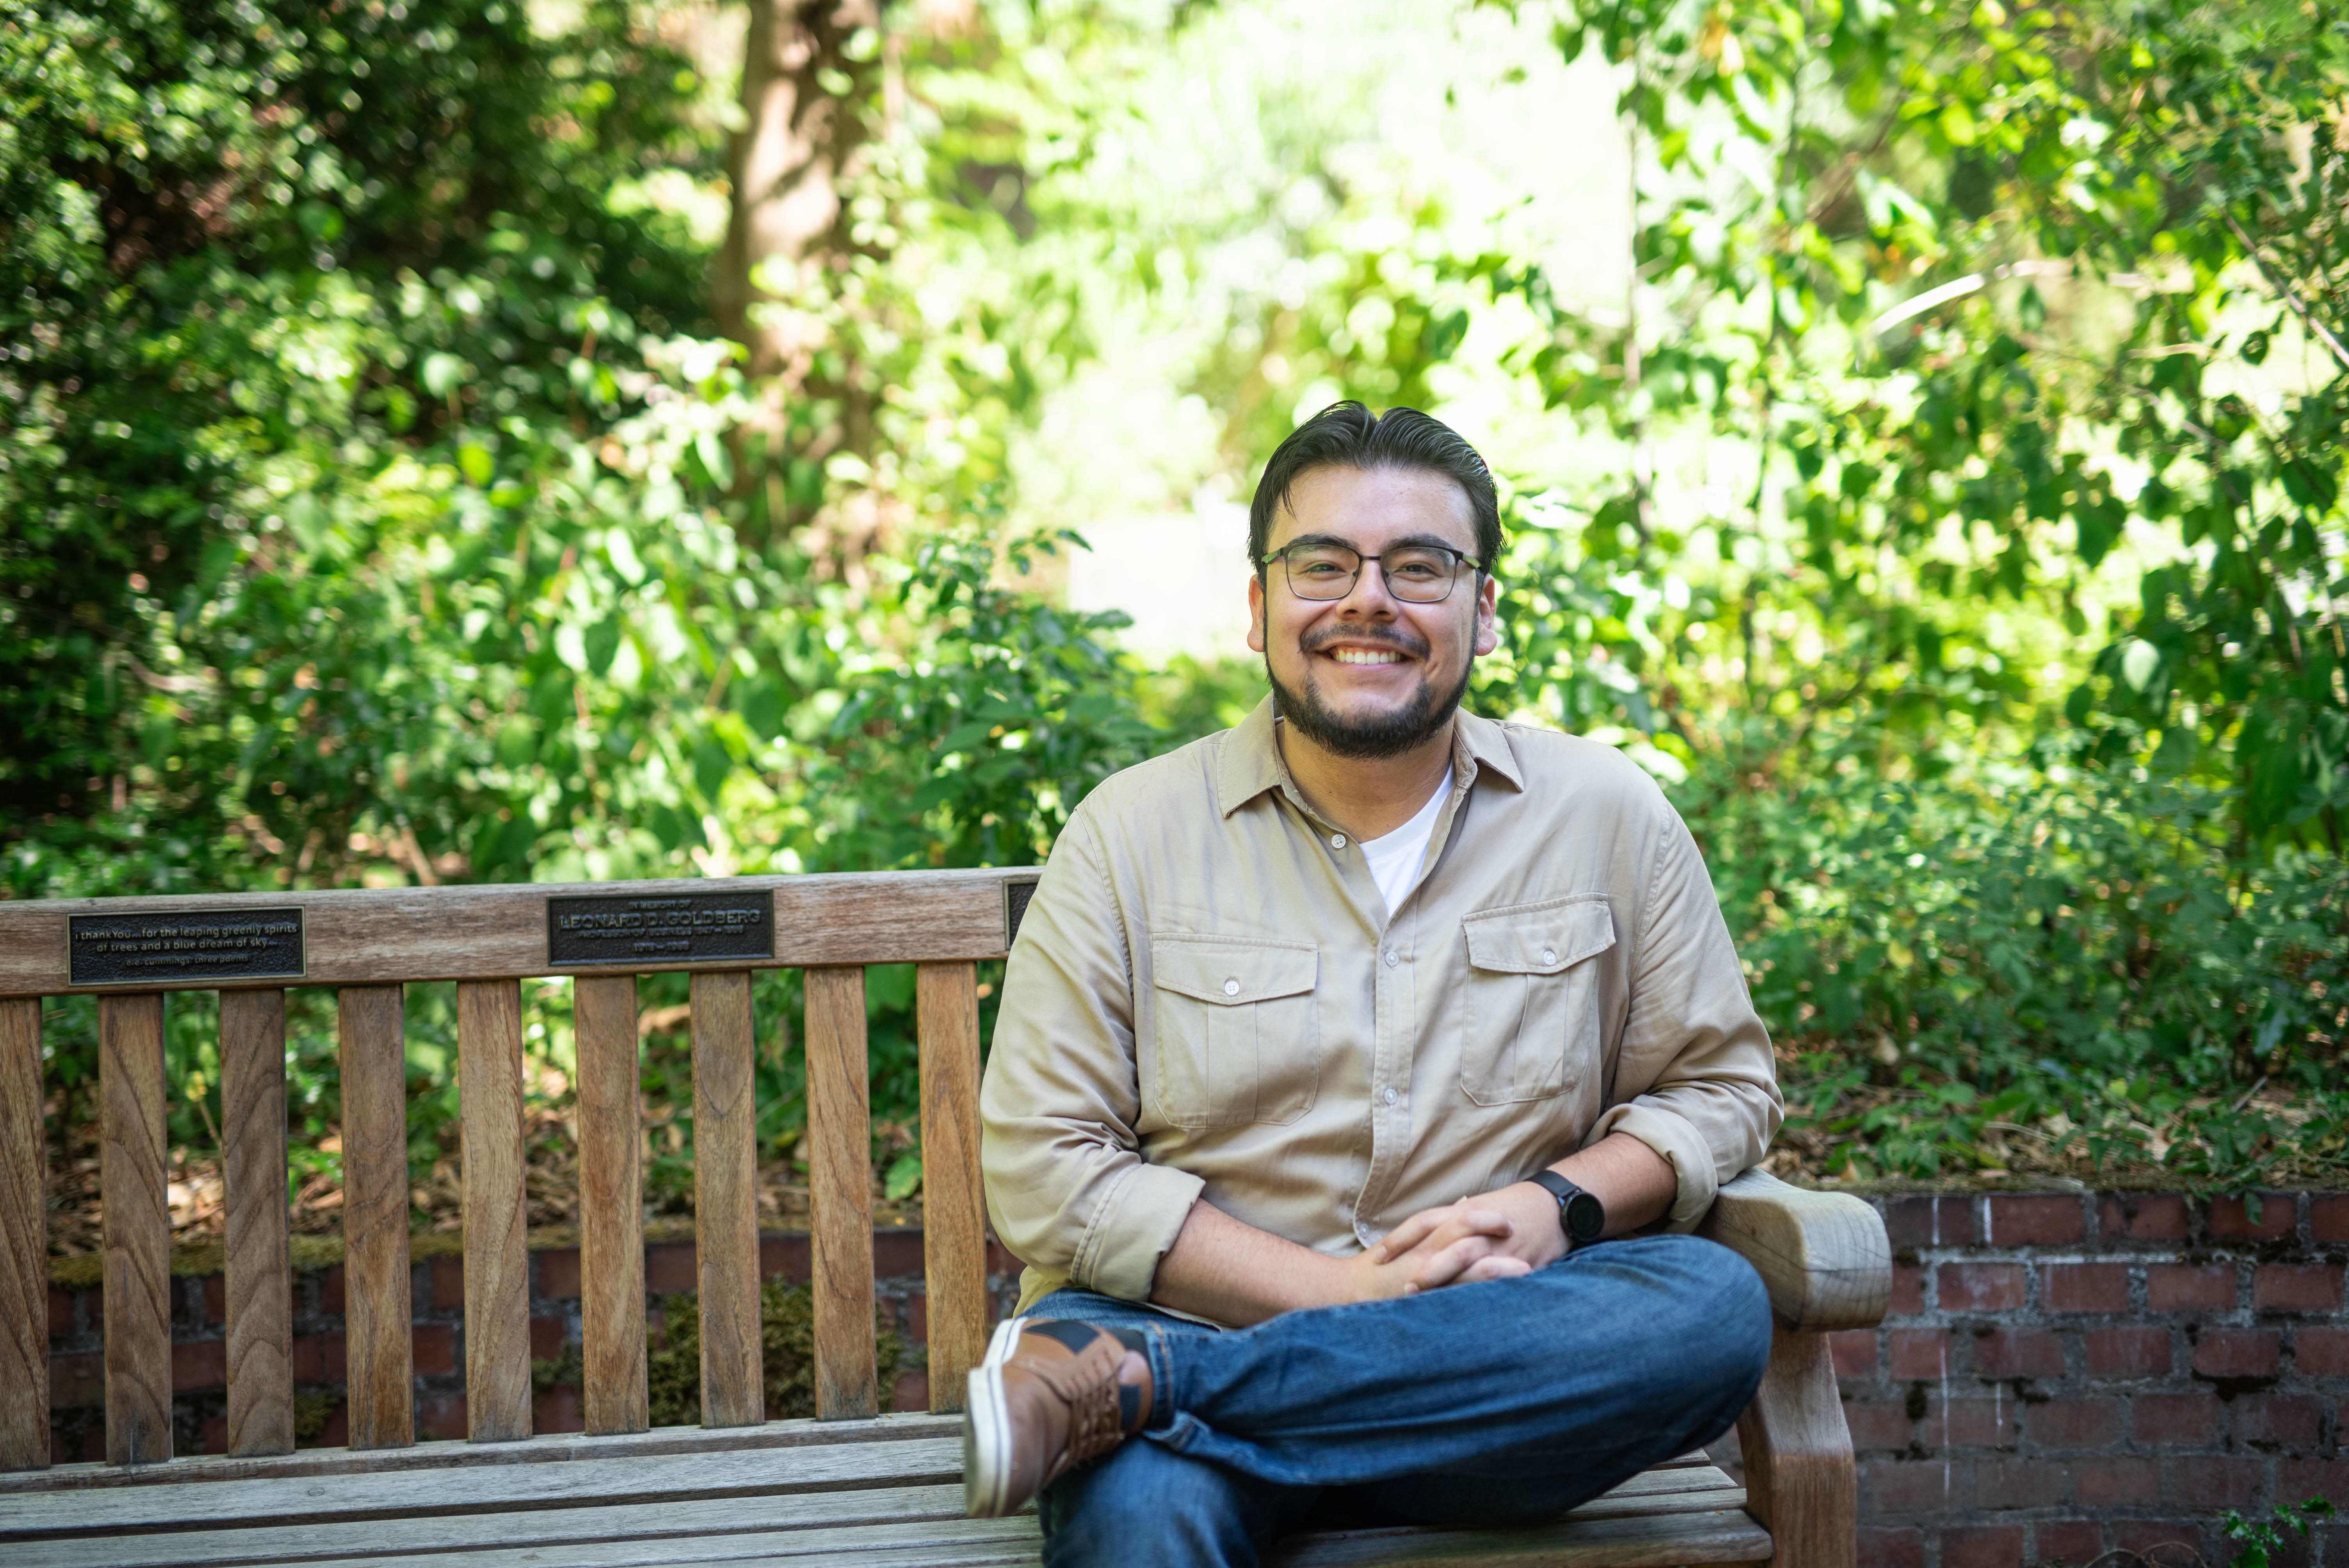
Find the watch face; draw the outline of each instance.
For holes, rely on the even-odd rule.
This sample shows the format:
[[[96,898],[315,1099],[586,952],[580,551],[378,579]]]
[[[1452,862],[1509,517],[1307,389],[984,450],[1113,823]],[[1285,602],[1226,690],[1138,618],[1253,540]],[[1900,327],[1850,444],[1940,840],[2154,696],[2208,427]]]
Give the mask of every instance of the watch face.
[[[1561,1205],[1567,1233],[1578,1242],[1586,1242],[1596,1239],[1604,1227],[1605,1221],[1603,1205],[1597,1197],[1587,1191],[1578,1191]]]

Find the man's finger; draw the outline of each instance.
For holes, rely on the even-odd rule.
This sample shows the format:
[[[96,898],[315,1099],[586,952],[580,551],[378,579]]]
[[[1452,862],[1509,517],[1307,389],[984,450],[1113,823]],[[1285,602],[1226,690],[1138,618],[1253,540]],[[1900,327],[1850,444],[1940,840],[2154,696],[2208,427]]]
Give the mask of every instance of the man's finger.
[[[1466,1269],[1491,1253],[1491,1241],[1484,1235],[1472,1235],[1461,1238],[1434,1252],[1413,1271],[1413,1281],[1421,1290],[1433,1289],[1457,1281]]]
[[[1439,1227],[1454,1216],[1454,1206],[1446,1205],[1418,1212],[1408,1217],[1387,1234],[1375,1250],[1382,1253],[1384,1258],[1399,1258],[1413,1250]]]
[[[1513,1225],[1506,1216],[1492,1211],[1460,1212],[1448,1217],[1409,1246],[1390,1246],[1391,1255],[1400,1258],[1416,1253],[1433,1254],[1471,1236],[1504,1241],[1513,1233]]]

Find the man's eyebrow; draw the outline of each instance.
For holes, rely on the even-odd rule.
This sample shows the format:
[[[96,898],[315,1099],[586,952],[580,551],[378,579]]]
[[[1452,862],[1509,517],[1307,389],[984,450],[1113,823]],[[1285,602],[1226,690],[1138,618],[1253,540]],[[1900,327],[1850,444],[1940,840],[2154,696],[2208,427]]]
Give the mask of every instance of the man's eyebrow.
[[[1441,536],[1424,532],[1406,536],[1390,542],[1389,550],[1424,547],[1434,547],[1453,552],[1471,560],[1475,559],[1473,552]],[[1359,545],[1349,539],[1324,531],[1299,535],[1286,542],[1283,549],[1299,546],[1339,546],[1362,553]]]

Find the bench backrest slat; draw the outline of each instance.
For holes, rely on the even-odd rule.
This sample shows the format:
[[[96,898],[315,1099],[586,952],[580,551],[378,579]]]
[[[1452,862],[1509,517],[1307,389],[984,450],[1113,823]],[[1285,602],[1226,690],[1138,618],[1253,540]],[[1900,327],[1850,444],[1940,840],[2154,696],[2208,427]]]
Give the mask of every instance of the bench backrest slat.
[[[928,1371],[932,1411],[958,1411],[963,1407],[966,1376],[983,1357],[988,1335],[984,1209],[979,1163],[979,1025],[975,965],[966,963],[922,965],[917,970],[916,1010],[921,1099]]]
[[[401,1448],[414,1442],[403,988],[395,985],[344,986],[338,997],[342,1098],[344,1270],[348,1446],[354,1449]]]
[[[222,994],[220,1011],[222,1121],[229,1452],[241,1457],[288,1454],[295,1449],[288,1239],[285,992],[265,989]]]
[[[162,996],[156,992],[103,996],[99,1004],[104,1370],[108,1458],[116,1464],[141,1464],[167,1460],[172,1455],[170,1313],[170,1229],[167,1207]]]
[[[754,1091],[754,1030],[749,975],[735,972],[696,974],[690,986],[694,1098],[694,1163],[703,1426],[749,1426],[763,1422]]]
[[[46,1467],[51,1446],[48,1396],[46,1170],[40,1040],[41,1004],[37,998],[0,999],[0,1470]]]
[[[856,1418],[877,1414],[870,1171],[870,1124],[864,979],[861,967],[823,967],[805,972],[808,1132],[816,1399],[819,1418]]]
[[[583,976],[574,983],[574,1013],[577,1057],[584,1418],[587,1433],[605,1434],[644,1431],[648,1425],[641,1161],[640,1077],[636,975]]]
[[[985,1219],[978,1171],[979,1018],[975,962],[1005,955],[1029,870],[768,877],[564,886],[463,887],[0,903],[0,1469],[41,1468],[50,1458],[40,999],[78,992],[99,996],[107,1454],[125,1465],[171,1458],[171,1407],[163,991],[72,983],[67,921],[79,914],[129,918],[300,907],[290,969],[241,980],[214,924],[165,920],[139,934],[164,974],[220,993],[230,1448],[239,1457],[285,1454],[295,1446],[285,1061],[287,985],[338,988],[347,1440],[353,1449],[402,1449],[415,1442],[404,985],[456,980],[463,1167],[466,1414],[472,1441],[519,1439],[533,1429],[521,977],[554,974],[551,898],[595,897],[624,910],[682,894],[772,898],[771,955],[691,960],[694,943],[637,944],[646,969],[690,974],[703,1425],[733,1428],[764,1421],[752,969],[803,967],[816,1405],[823,1418],[860,1418],[878,1412],[864,965],[916,964],[931,1409],[959,1409],[965,1375],[984,1355],[988,1314]],[[584,1414],[592,1433],[642,1432],[648,1425],[636,975],[574,968]],[[103,944],[127,928],[109,923],[84,937]]]
[[[657,897],[724,892],[772,894],[774,950],[768,959],[647,963],[646,971],[862,965],[1001,957],[1007,945],[1005,883],[1035,880],[1034,871],[923,871],[885,873],[757,876],[616,883],[473,885],[123,899],[0,902],[0,996],[55,995],[70,992],[67,922],[71,915],[157,914],[302,906],[306,964],[298,984],[333,985],[525,977],[565,972],[548,961],[546,908],[549,896]],[[206,980],[202,988],[237,988],[237,981]]]
[[[528,1307],[529,1294],[523,1128],[523,1044],[519,982],[510,979],[460,983],[457,988],[461,1123],[466,1386],[469,1436],[475,1442],[515,1440],[531,1435],[533,1412]]]

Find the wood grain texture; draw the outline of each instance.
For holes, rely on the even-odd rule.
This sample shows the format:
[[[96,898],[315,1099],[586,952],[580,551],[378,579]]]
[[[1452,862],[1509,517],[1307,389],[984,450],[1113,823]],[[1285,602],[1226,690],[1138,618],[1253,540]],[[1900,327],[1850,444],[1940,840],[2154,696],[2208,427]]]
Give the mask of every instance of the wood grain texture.
[[[1728,1508],[1692,1513],[1669,1513],[1588,1519],[1578,1513],[1547,1525],[1469,1531],[1402,1529],[1319,1533],[1290,1538],[1265,1558],[1270,1568],[1672,1568],[1677,1565],[1770,1563],[1771,1539],[1743,1512]]]
[[[732,878],[720,884],[698,878],[572,884],[500,884],[114,899],[0,901],[0,997],[69,993],[66,920],[71,914],[113,914],[298,905],[305,910],[307,985],[337,985],[531,976],[557,973],[546,962],[545,900],[551,895],[657,896],[693,892],[771,891],[775,899],[775,954],[771,960],[673,965],[685,970],[1000,958],[1005,951],[1003,881],[1034,875],[1032,869],[932,871]]]
[[[515,1533],[531,1546],[408,1550],[406,1541],[465,1533],[463,1522],[423,1522],[387,1533],[400,1544],[367,1548],[357,1527],[328,1527],[326,1536],[339,1548],[333,1556],[289,1555],[294,1543],[270,1530],[192,1532],[191,1556],[168,1556],[171,1543],[191,1538],[175,1534],[149,1543],[121,1568],[195,1568],[295,1562],[328,1568],[513,1568],[520,1564],[561,1564],[563,1568],[678,1568],[687,1563],[738,1568],[1037,1568],[1041,1535],[1033,1514],[1004,1520],[921,1519],[692,1534],[547,1539],[541,1513],[519,1518]],[[109,1560],[88,1553],[89,1542],[47,1544],[17,1568],[116,1568]],[[246,1554],[221,1556],[241,1541]]]
[[[105,1419],[108,1461],[121,1466],[168,1460],[172,1449],[168,1210],[167,1206],[163,1049],[163,997],[159,992],[104,996],[99,1004]]]
[[[28,1511],[31,1497],[0,1500],[0,1554],[33,1568],[197,1568],[298,1562],[502,1568],[519,1554],[572,1565],[804,1562],[888,1564],[1035,1561],[1033,1518],[981,1522],[963,1519],[954,1424],[928,1418],[889,1418],[869,1423],[774,1423],[802,1437],[837,1434],[855,1441],[804,1443],[777,1453],[756,1447],[774,1430],[676,1435],[739,1444],[732,1451],[622,1458],[617,1449],[649,1439],[540,1439],[500,1448],[330,1457],[397,1468],[397,1473],[347,1474],[334,1484],[264,1479],[196,1480],[49,1493],[46,1511]],[[1280,1561],[1294,1564],[1547,1563],[1654,1565],[1754,1560],[1770,1550],[1768,1537],[1735,1510],[1745,1495],[1717,1470],[1703,1464],[1646,1471],[1551,1525],[1493,1531],[1392,1529],[1312,1534],[1284,1542]],[[171,1476],[204,1474],[202,1460],[167,1471]],[[938,1435],[885,1440],[888,1431]],[[283,1470],[299,1456],[259,1463]],[[527,1452],[555,1462],[514,1462]]]
[[[755,1161],[754,1039],[749,975],[740,972],[694,975],[690,993],[694,1071],[697,1262],[698,1270],[703,1426],[715,1428],[755,1425],[764,1421]]]
[[[222,1480],[187,1485],[24,1494],[0,1498],[0,1543],[50,1535],[271,1524],[284,1528],[428,1510],[449,1515],[474,1512],[502,1516],[537,1507],[713,1500],[865,1486],[958,1483],[962,1468],[959,1437],[939,1437],[900,1442],[824,1444],[645,1458],[595,1458],[551,1464],[456,1463],[431,1470],[339,1475],[330,1484],[313,1480]]]
[[[475,1442],[508,1442],[530,1436],[532,1424],[528,1267],[523,1165],[521,999],[517,980],[460,982],[458,992],[462,1151],[466,1385],[469,1439]]]
[[[41,1061],[41,1005],[37,999],[0,999],[0,1471],[41,1469],[50,1460],[46,1225],[46,1170]]]
[[[539,1435],[512,1444],[481,1446],[429,1443],[398,1449],[303,1449],[291,1455],[245,1459],[212,1454],[180,1458],[171,1466],[127,1470],[78,1463],[45,1471],[0,1472],[0,1536],[5,1536],[6,1498],[243,1480],[391,1475],[523,1465],[575,1464],[591,1460],[665,1458],[808,1448],[841,1448],[959,1439],[960,1418],[912,1412],[885,1415],[864,1421],[822,1422],[812,1418],[778,1419],[756,1428],[708,1429],[694,1426],[662,1427],[641,1433],[594,1436],[576,1432]]]
[[[1851,1194],[1816,1192],[1793,1187],[1756,1169],[1747,1171],[1723,1186],[1697,1233],[1736,1251],[1756,1268],[1767,1287],[1776,1316],[1797,1330],[1820,1331],[1873,1326],[1888,1309],[1891,1282],[1890,1247],[1881,1217],[1868,1204]]]
[[[984,1357],[988,1330],[978,1103],[980,1063],[975,966],[969,964],[924,965],[917,968],[917,1031],[920,1082],[924,1234],[930,1408],[939,1413],[962,1409],[968,1374]]]
[[[354,1449],[399,1448],[414,1442],[403,991],[398,986],[344,986],[338,999],[343,1114],[346,1326],[349,1446]]]
[[[819,1419],[871,1417],[877,1408],[870,1177],[870,1122],[864,980],[860,968],[810,968],[805,975],[808,1123],[806,1140],[810,1167],[811,1243],[816,1397]]]
[[[837,1530],[883,1524],[961,1526],[965,1522],[962,1489],[950,1485],[880,1487],[768,1495],[753,1494],[692,1502],[615,1503],[379,1520],[360,1523],[312,1523],[296,1533],[256,1527],[46,1542],[34,1549],[43,1568],[178,1568],[181,1565],[241,1565],[369,1553],[404,1555],[471,1550],[514,1552],[626,1542],[691,1542],[700,1537]],[[546,1560],[562,1561],[561,1550],[546,1550]]]
[[[229,1451],[254,1456],[290,1453],[295,1448],[285,1063],[285,992],[265,989],[226,993],[220,998],[225,1234],[225,1274]]]
[[[585,1425],[590,1434],[640,1432],[648,1427],[638,1041],[636,976],[581,976],[573,986],[579,1082],[578,1140]]]
[[[1853,1568],[1857,1561],[1857,1498],[1855,1460],[1826,1334],[1792,1331],[1782,1324],[1775,1326],[1771,1358],[1761,1387],[1738,1424],[1747,1493],[1746,1510],[1770,1532],[1775,1546],[1774,1568]]]

